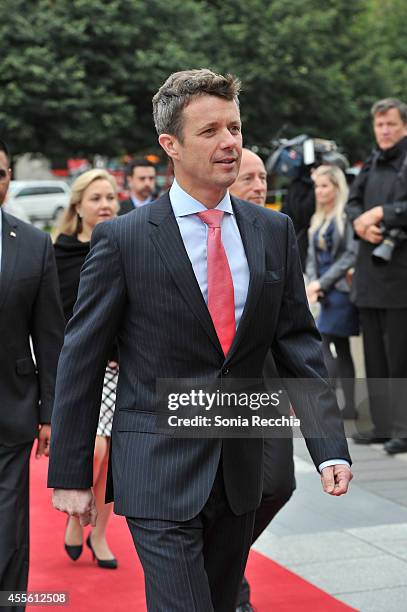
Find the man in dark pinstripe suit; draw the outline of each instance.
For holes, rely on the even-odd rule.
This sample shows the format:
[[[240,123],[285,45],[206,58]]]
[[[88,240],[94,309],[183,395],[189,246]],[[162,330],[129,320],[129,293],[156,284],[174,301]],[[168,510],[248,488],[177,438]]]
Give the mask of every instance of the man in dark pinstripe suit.
[[[295,488],[294,464],[293,455],[293,441],[290,432],[286,430],[277,436],[264,438],[263,486],[261,502],[256,511],[253,533],[252,544],[256,541],[275,516],[289,500]],[[234,196],[260,206],[265,206],[267,193],[267,173],[262,159],[251,150],[244,148],[242,154],[241,163],[237,179],[230,187],[230,193]],[[253,609],[250,603],[250,585],[244,576],[238,599],[238,605],[235,612],[251,612]],[[275,380],[278,375],[275,371],[274,361],[270,352],[266,359],[263,374],[268,380]]]
[[[151,612],[233,612],[251,541],[255,510],[261,498],[263,444],[260,438],[181,438],[160,429],[160,403],[156,388],[158,379],[216,380],[220,385],[232,378],[260,379],[265,357],[270,346],[281,376],[311,378],[316,382],[315,401],[296,405],[298,415],[317,429],[321,437],[306,440],[314,461],[321,471],[324,490],[335,496],[346,492],[351,475],[349,454],[337,405],[327,383],[317,332],[307,306],[293,228],[287,217],[230,197],[227,190],[238,174],[242,144],[237,80],[202,70],[172,74],[153,99],[154,117],[160,144],[173,161],[176,180],[169,193],[150,205],[95,228],[92,238],[92,249],[82,271],[78,300],[68,328],[58,370],[49,479],[55,508],[79,516],[82,524],[95,524],[96,514],[91,488],[93,443],[97,425],[104,368],[112,341],[117,338],[120,356],[120,373],[111,449],[111,480],[107,496],[114,499],[116,513],[126,516],[145,574],[147,605]],[[222,212],[222,242],[233,281],[236,330],[232,344],[225,355],[207,306],[207,227],[197,214],[216,208]]]

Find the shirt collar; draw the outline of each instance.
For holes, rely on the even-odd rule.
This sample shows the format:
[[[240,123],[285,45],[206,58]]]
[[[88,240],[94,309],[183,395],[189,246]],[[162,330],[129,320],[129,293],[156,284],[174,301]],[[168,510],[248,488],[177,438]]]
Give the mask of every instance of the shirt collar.
[[[208,210],[205,206],[182,189],[177,182],[175,178],[169,192],[171,204],[175,217],[180,217],[199,213],[200,212]],[[233,215],[233,210],[229,192],[227,191],[225,195],[215,208],[217,209]]]
[[[149,203],[152,201],[152,197],[150,196],[144,200],[140,200],[135,196],[132,194],[131,193],[130,197],[135,207],[140,207]]]

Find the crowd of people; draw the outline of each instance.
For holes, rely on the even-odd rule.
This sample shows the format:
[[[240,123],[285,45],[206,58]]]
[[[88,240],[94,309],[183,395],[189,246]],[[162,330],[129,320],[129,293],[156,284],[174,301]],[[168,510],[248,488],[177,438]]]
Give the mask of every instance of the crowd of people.
[[[290,395],[291,409],[298,417],[325,492],[334,496],[345,494],[353,474],[342,419],[358,419],[354,394],[355,372],[348,339],[362,330],[373,430],[354,434],[355,443],[383,442],[388,454],[407,452],[407,420],[400,391],[407,379],[402,355],[407,316],[407,271],[404,230],[407,225],[407,106],[395,98],[380,101],[371,109],[377,146],[349,191],[343,171],[335,165],[323,164],[311,170],[315,207],[307,232],[308,250],[302,266],[293,225],[287,216],[266,208],[267,173],[260,156],[242,146],[238,79],[202,69],[171,74],[153,99],[153,115],[160,145],[173,163],[175,180],[169,191],[155,201],[155,164],[135,159],[126,172],[131,197],[119,204],[115,179],[103,169],[86,170],[72,183],[70,203],[50,236],[2,211],[0,215],[0,398],[0,481],[6,485],[0,488],[0,590],[26,590],[28,571],[28,462],[34,439],[38,437],[37,456],[50,455],[49,480],[55,508],[68,514],[63,545],[71,561],[78,560],[86,543],[100,569],[121,568],[105,537],[111,510],[125,516],[144,571],[148,610],[251,612],[250,587],[244,573],[249,548],[295,491],[292,431],[287,425],[274,437],[179,437],[160,430],[161,399],[155,383],[162,379],[203,381],[226,385],[244,379],[261,380],[266,391],[268,379],[307,379],[314,384]],[[0,141],[0,203],[4,202],[10,178],[10,153],[6,143]],[[334,389],[337,379],[343,388],[344,404],[340,413]],[[316,322],[308,306],[320,303]],[[83,533],[88,523],[93,527],[85,543]]]
[[[342,379],[345,398],[344,418],[357,418],[354,402],[354,371],[348,338],[359,333],[359,324],[362,331],[370,413],[373,427],[367,431],[359,431],[353,435],[354,442],[360,444],[382,443],[386,452],[390,455],[407,452],[407,415],[403,401],[407,371],[403,357],[406,337],[407,304],[406,265],[407,246],[405,230],[407,223],[407,105],[397,99],[389,98],[376,102],[372,108],[373,129],[377,147],[366,161],[347,196],[343,173],[337,168],[320,167],[313,174],[317,206],[311,221],[309,233],[310,238],[306,269],[310,282],[306,290],[311,303],[320,300],[321,312],[317,323],[322,335],[325,359],[329,373]],[[332,346],[335,352],[335,360],[332,354]]]

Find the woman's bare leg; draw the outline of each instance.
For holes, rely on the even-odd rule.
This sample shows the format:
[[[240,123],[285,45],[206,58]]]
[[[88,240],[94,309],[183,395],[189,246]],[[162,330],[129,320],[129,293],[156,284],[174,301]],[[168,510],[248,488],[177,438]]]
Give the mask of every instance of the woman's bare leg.
[[[92,531],[91,538],[91,543],[96,555],[100,559],[113,559],[114,556],[107,544],[106,537],[106,528],[112,511],[113,503],[105,504],[105,495],[108,465],[108,458],[110,442],[110,438],[102,436],[96,436],[94,460],[94,482],[93,491],[95,496],[96,506],[98,514],[96,526]]]
[[[65,533],[65,544],[69,546],[79,546],[83,544],[83,529],[80,524],[78,518],[70,516],[66,526]]]

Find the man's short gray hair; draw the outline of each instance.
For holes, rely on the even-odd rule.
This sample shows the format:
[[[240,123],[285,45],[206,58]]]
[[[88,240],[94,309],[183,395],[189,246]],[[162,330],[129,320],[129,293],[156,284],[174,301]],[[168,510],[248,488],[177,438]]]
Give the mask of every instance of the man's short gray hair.
[[[395,98],[386,98],[376,102],[371,109],[371,114],[373,118],[378,114],[383,114],[394,108],[398,110],[403,123],[407,124],[407,105],[399,99]]]
[[[155,126],[158,135],[165,133],[173,135],[181,142],[183,138],[183,121],[182,112],[193,97],[203,95],[212,95],[232,101],[233,99],[238,105],[238,96],[240,89],[240,81],[234,76],[230,74],[223,76],[215,73],[208,69],[186,70],[171,74],[153,98],[153,114]]]

